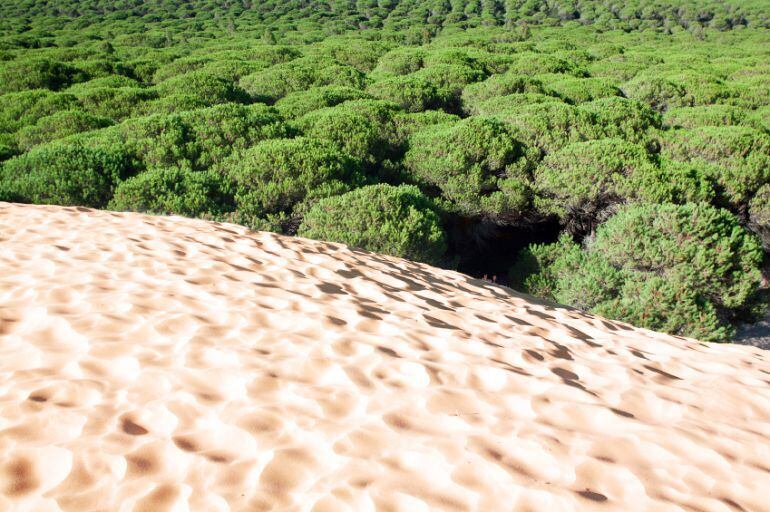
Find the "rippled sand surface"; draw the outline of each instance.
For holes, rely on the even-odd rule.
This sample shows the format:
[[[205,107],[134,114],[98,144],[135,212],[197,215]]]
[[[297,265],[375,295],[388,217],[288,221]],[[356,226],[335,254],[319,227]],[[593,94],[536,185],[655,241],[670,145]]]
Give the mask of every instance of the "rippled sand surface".
[[[242,227],[180,218],[0,203],[0,510],[133,511],[512,511],[608,510],[631,511],[770,511],[770,364],[767,353],[753,347],[707,344],[658,334],[548,304],[460,274],[332,244],[251,232]]]

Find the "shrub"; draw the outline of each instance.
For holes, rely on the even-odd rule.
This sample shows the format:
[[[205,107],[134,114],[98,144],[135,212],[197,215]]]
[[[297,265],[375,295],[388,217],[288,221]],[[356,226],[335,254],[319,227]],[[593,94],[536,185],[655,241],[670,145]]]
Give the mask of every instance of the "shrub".
[[[709,68],[703,69],[679,69],[675,72],[665,76],[676,84],[681,84],[694,106],[701,105],[705,105],[728,101],[734,93],[724,82],[721,78],[713,73]]]
[[[237,55],[243,58],[255,61],[262,61],[270,65],[274,65],[291,61],[302,56],[302,52],[298,49],[291,46],[279,45],[263,45],[251,46],[238,51]]]
[[[69,87],[66,92],[73,94],[83,93],[94,89],[111,88],[132,87],[137,88],[141,86],[139,82],[131,78],[120,75],[112,75],[93,79],[88,81],[75,84]]]
[[[765,184],[760,188],[752,199],[749,205],[749,225],[755,233],[759,235],[766,251],[770,252],[770,184]]]
[[[12,145],[0,140],[0,162],[7,160],[14,156],[18,154],[17,149]]]
[[[415,186],[403,185],[396,187],[384,184],[379,184],[360,188],[339,196],[322,199],[306,215],[298,232],[299,236],[342,243],[367,250],[433,264],[440,262],[446,248],[446,241],[435,206]]]
[[[27,125],[33,125],[40,119],[60,111],[69,110],[78,106],[77,98],[71,94],[53,92],[41,89],[0,95],[0,132],[11,133],[15,132]]]
[[[368,92],[381,99],[395,103],[410,112],[420,112],[426,110],[439,108],[448,100],[437,87],[429,80],[412,75],[406,75],[386,79],[369,86]]]
[[[259,72],[267,68],[268,64],[261,61],[248,61],[237,59],[224,59],[212,61],[206,64],[200,68],[200,72],[207,73],[224,78],[236,84],[243,77],[247,75]]]
[[[733,331],[729,323],[750,306],[760,283],[761,248],[755,237],[743,229],[729,212],[703,204],[672,205],[668,204],[626,206],[598,229],[595,238],[583,250],[566,237],[551,246],[532,246],[524,252],[512,272],[514,280],[532,293],[639,326],[681,335],[692,336],[708,341],[727,340]]]
[[[590,75],[596,77],[607,77],[624,81],[628,81],[635,77],[638,73],[664,61],[660,55],[654,55],[649,52],[625,52],[620,54],[611,56],[601,60],[592,62],[587,65]]]
[[[626,276],[621,270],[613,266],[600,255],[583,250],[568,235],[564,234],[554,244],[533,244],[521,252],[511,271],[511,282],[517,287],[531,294],[589,311],[600,305],[612,300],[622,286]]]
[[[45,59],[31,59],[29,60],[13,61],[0,65],[0,94],[35,89],[42,89],[59,90],[68,86],[74,81],[77,74],[76,69],[63,63]]]
[[[619,88],[615,86],[612,82],[602,78],[568,78],[548,83],[547,88],[550,93],[555,95],[572,104],[576,104],[583,103],[606,97],[619,96],[622,94]]]
[[[351,38],[337,41],[327,41],[315,48],[316,54],[322,57],[329,57],[335,61],[347,66],[352,67],[362,72],[369,72],[373,70],[377,64],[380,57],[388,51],[388,46],[378,41],[368,41],[362,38]]]
[[[646,195],[646,191],[637,187],[645,179],[639,175],[655,175],[655,166],[646,150],[641,146],[619,139],[602,139],[570,144],[546,156],[534,173],[534,188],[537,195],[536,205],[543,213],[556,215],[565,222],[586,222],[591,226],[599,213],[610,205]]]
[[[289,132],[278,113],[272,108],[259,104],[245,106],[231,103],[177,114],[157,115],[130,120],[112,129],[108,136],[121,142],[148,168],[184,165],[196,170],[206,169],[223,160],[233,152],[246,148],[266,139],[287,136]]]
[[[206,64],[212,61],[211,56],[187,56],[173,61],[160,67],[155,71],[153,79],[154,83],[159,83],[174,77],[199,70]]]
[[[322,109],[309,113],[296,121],[297,126],[308,137],[332,142],[338,148],[368,165],[373,165],[394,155],[397,144],[393,122],[393,118],[398,111],[396,105],[384,102],[371,100],[348,101],[337,106]]]
[[[25,127],[18,132],[17,137],[18,147],[25,151],[37,145],[74,134],[106,127],[114,124],[111,119],[92,115],[81,110],[66,110],[39,119],[35,125]]]
[[[188,168],[172,167],[161,169],[152,169],[141,173],[120,183],[115,190],[114,196],[106,208],[122,211],[132,211],[156,214],[175,214],[195,217],[206,216],[212,217],[233,210],[233,201],[229,189],[229,185],[223,178],[221,174],[210,171],[194,172]]]
[[[663,117],[663,123],[666,128],[696,128],[706,126],[728,126],[744,124],[746,117],[745,111],[741,108],[728,105],[708,105],[704,106],[674,108],[667,111]]]
[[[235,185],[237,209],[245,218],[260,218],[281,214],[298,217],[313,202],[324,197],[340,194],[364,183],[358,163],[327,142],[303,138],[264,141],[244,151],[237,153],[222,165],[222,172],[228,175]]]
[[[621,88],[627,97],[633,99],[649,104],[652,108],[659,112],[664,112],[670,108],[677,107],[692,106],[694,102],[693,98],[681,84],[661,76],[650,76],[644,75],[636,78],[624,84]]]
[[[323,60],[317,61],[304,58],[274,66],[262,71],[242,77],[239,84],[250,94],[253,100],[268,103],[272,103],[292,92],[302,91],[314,86],[337,85],[361,89],[365,84],[365,74],[352,67],[339,65],[333,61]]]
[[[298,118],[310,112],[326,107],[335,106],[348,100],[372,99],[372,96],[363,91],[349,87],[343,86],[325,86],[311,88],[307,90],[295,92],[288,95],[276,102],[275,107],[285,118],[290,119]]]
[[[404,47],[392,50],[383,55],[379,60],[377,65],[373,72],[374,75],[385,75],[389,74],[398,75],[406,75],[414,72],[422,68],[424,59],[426,54],[425,50],[421,48]]]
[[[316,77],[317,69],[305,60],[299,60],[277,65],[265,70],[244,76],[240,80],[239,84],[251,96],[253,100],[272,103],[292,92],[305,90],[315,85],[322,85],[316,83]]]
[[[186,95],[195,99],[198,106],[212,106],[217,104],[230,102],[243,103],[249,103],[250,99],[247,93],[233,82],[225,78],[203,71],[194,71],[170,78],[155,87],[161,96],[175,95],[182,91]]]
[[[440,65],[463,66],[482,73],[486,75],[496,72],[495,68],[499,66],[499,61],[502,57],[485,52],[470,48],[443,48],[429,51],[425,56],[423,68],[431,67]]]
[[[76,78],[76,81],[84,81],[89,79],[110,77],[116,74],[128,73],[130,70],[123,64],[113,59],[108,59],[90,58],[85,60],[80,59],[69,61],[67,64],[73,68],[73,74]]]
[[[546,93],[544,86],[540,81],[527,77],[511,73],[493,75],[485,81],[468,85],[462,92],[462,99],[463,109],[470,114],[475,114],[479,106],[484,102],[492,98],[513,94],[526,93]]]
[[[395,127],[396,137],[399,146],[405,146],[409,138],[414,134],[427,127],[447,123],[453,124],[461,120],[458,116],[437,110],[430,110],[417,113],[398,113],[393,119]]]
[[[182,113],[186,111],[195,110],[209,107],[219,103],[211,103],[200,96],[193,93],[183,92],[173,94],[165,95],[151,100],[137,107],[139,107],[134,115],[146,116],[156,114],[163,114]]]
[[[319,69],[316,73],[313,85],[318,86],[330,85],[343,86],[361,89],[365,87],[368,82],[365,75],[360,71],[353,67],[344,65],[334,64]]]
[[[94,148],[75,143],[55,142],[35,148],[28,152],[5,162],[0,175],[0,197],[4,200],[42,204],[79,205],[100,208],[108,202],[117,183],[130,173],[130,160],[121,148]]]
[[[587,71],[572,59],[550,54],[542,54],[529,52],[516,55],[514,60],[508,68],[508,73],[531,76],[544,73],[558,73],[569,74],[575,76],[587,76]]]
[[[444,64],[438,64],[418,70],[413,76],[426,80],[435,85],[447,108],[459,110],[461,102],[461,95],[465,87],[470,84],[478,82],[485,79],[487,75],[480,71],[469,66]]]
[[[502,222],[512,220],[521,214],[528,205],[528,180],[515,163],[523,155],[523,149],[504,125],[492,119],[482,118],[469,118],[454,124],[440,124],[428,127],[416,133],[409,141],[409,149],[405,155],[404,164],[419,181],[439,188],[443,196],[450,201],[463,215],[488,217]]]
[[[628,185],[634,190],[639,191],[638,196],[650,201],[683,204],[693,202],[715,203],[717,195],[717,184],[712,174],[704,171],[703,167],[689,162],[681,162],[663,158],[659,162],[659,167],[654,168],[651,172],[634,175],[634,181]]]
[[[734,206],[745,205],[754,193],[764,184],[770,181],[770,136],[748,127],[736,126],[713,127],[709,126],[688,130],[678,130],[668,131],[662,141],[662,155],[676,161],[693,163],[701,167],[704,173],[710,173],[722,189],[724,201]]]
[[[661,115],[646,104],[635,100],[618,97],[608,97],[581,104],[580,109],[594,116],[597,123],[601,126],[601,130],[605,136],[610,137],[622,138],[628,141],[648,145],[653,135],[662,125]]]
[[[562,103],[562,100],[556,97],[537,93],[515,93],[488,99],[479,104],[473,109],[474,115],[487,116],[493,116],[498,113],[532,104],[549,102],[554,103]]]
[[[766,106],[758,109],[748,116],[750,124],[757,129],[770,133],[770,105]]]
[[[770,89],[766,86],[770,77],[770,73],[743,78],[739,81],[732,83],[732,95],[726,101],[734,105],[749,109],[761,108],[770,105]]]
[[[146,103],[157,98],[159,94],[155,90],[132,87],[121,87],[117,88],[105,87],[98,87],[77,92],[77,97],[83,109],[94,115],[107,117],[119,122],[142,112]]]
[[[500,112],[493,116],[509,125],[516,138],[529,146],[535,147],[546,153],[554,151],[569,143],[601,138],[604,134],[601,126],[593,114],[585,110],[564,103],[544,102],[508,109]]]

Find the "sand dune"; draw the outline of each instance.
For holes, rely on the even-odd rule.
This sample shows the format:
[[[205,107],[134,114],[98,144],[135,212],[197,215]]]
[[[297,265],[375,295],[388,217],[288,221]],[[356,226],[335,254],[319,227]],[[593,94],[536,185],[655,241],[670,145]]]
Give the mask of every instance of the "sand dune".
[[[753,347],[705,344],[650,332],[539,301],[461,274],[331,244],[251,232],[242,227],[187,219],[0,203],[0,510],[39,511],[421,511],[425,510],[534,511],[585,510],[660,511],[770,511],[770,360],[767,353]]]

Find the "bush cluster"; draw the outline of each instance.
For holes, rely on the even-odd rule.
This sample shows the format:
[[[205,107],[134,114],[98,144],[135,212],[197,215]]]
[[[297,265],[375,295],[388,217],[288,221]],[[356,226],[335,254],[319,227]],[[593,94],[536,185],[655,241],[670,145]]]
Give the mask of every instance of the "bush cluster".
[[[759,285],[762,254],[759,243],[754,236],[745,230],[729,212],[704,204],[691,203],[686,205],[648,204],[625,207],[597,229],[595,238],[582,247],[565,235],[554,245],[533,245],[521,255],[512,272],[514,280],[529,292],[609,317],[621,319],[638,326],[715,341],[727,340],[733,332],[729,321],[740,316],[748,306]]]
[[[729,338],[734,323],[757,310],[761,248],[770,253],[770,41],[767,4],[761,0],[677,0],[667,3],[639,0],[613,5],[597,0],[346,2],[212,2],[208,0],[133,2],[51,0],[0,3],[0,200],[90,206],[160,214],[176,214],[243,223],[251,227],[347,243],[357,247],[451,267],[480,276],[511,274],[513,283],[541,296],[651,328],[709,339]]]

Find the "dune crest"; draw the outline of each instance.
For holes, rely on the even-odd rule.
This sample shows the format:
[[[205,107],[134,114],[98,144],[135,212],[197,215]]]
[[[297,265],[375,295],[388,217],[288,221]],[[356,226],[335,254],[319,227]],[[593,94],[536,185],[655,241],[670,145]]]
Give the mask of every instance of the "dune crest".
[[[767,510],[770,479],[770,361],[768,354],[754,347],[706,344],[647,331],[550,304],[457,273],[330,244],[251,231],[239,226],[180,218],[0,203],[0,510],[48,511],[281,510],[334,511],[509,510],[738,511]]]

